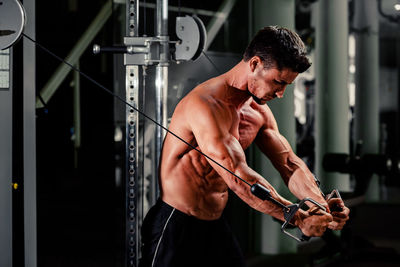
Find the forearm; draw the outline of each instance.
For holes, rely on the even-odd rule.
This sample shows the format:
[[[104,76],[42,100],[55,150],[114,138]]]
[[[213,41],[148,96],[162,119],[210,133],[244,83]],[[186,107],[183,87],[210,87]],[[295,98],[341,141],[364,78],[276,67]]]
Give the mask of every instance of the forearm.
[[[252,194],[250,190],[250,186],[242,181],[233,179],[233,184],[228,181],[228,186],[244,201],[250,206],[255,209],[263,213],[268,214],[278,219],[285,222],[284,213],[282,206],[268,200],[262,200]],[[266,180],[257,173],[250,168],[246,164],[242,164],[242,166],[236,168],[234,173],[240,177],[244,179],[251,185],[257,183],[263,186],[269,190],[271,197],[286,206],[291,205],[292,203],[278,194],[273,186]],[[304,219],[310,217],[308,213],[300,209],[299,209],[294,216],[290,222],[292,224],[302,229],[304,226],[305,228]],[[317,201],[322,201],[318,199]]]
[[[252,194],[250,190],[250,186],[242,182],[242,183],[231,185],[229,186],[235,194],[236,194],[245,202],[251,207],[263,213],[268,214],[280,220],[284,220],[282,207],[268,200],[262,200]],[[263,186],[269,190],[271,197],[286,206],[292,204],[292,203],[283,197],[279,195],[275,189],[270,183],[257,173],[245,164],[245,166],[241,166],[234,171],[238,176],[242,177],[251,185],[257,183]]]
[[[322,195],[320,190],[315,180],[313,174],[309,170],[306,165],[302,162],[295,163],[297,166],[288,180],[288,188],[298,199],[311,198],[318,202],[327,208],[328,204]]]
[[[271,161],[274,166],[280,173],[283,179],[288,186],[289,190],[299,199],[303,199],[307,197],[312,198],[323,205],[327,206],[326,202],[322,196],[312,174],[308,169],[306,165],[299,157],[295,155],[288,142],[276,129],[271,128],[267,128],[261,132],[257,140],[257,144],[263,152]]]

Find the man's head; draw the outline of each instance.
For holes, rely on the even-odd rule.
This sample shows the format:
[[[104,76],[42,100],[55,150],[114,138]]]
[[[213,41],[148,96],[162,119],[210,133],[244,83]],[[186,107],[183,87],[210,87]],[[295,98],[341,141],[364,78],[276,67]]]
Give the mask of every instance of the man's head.
[[[264,104],[268,101],[276,97],[281,98],[288,84],[292,83],[299,73],[303,72],[309,68],[311,64],[306,55],[306,49],[304,44],[296,33],[287,29],[276,26],[266,27],[259,31],[250,43],[243,56],[243,61],[248,65],[249,71],[247,82],[247,91],[258,104]]]
[[[286,28],[275,26],[268,26],[260,30],[255,36],[245,51],[243,58],[245,62],[249,61],[253,56],[259,56],[266,68],[276,68],[280,70],[284,68],[288,68],[297,73],[301,73],[307,70],[311,64],[306,55],[306,48],[298,34]]]

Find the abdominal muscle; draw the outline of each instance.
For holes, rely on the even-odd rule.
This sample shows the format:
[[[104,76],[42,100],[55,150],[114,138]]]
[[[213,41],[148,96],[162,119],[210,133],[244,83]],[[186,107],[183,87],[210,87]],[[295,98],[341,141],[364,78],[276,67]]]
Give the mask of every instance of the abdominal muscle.
[[[170,164],[171,168],[161,168],[161,197],[163,201],[186,214],[202,220],[215,220],[220,218],[228,200],[228,187],[222,178],[213,170],[204,157],[193,149],[182,157],[178,159],[174,163]]]

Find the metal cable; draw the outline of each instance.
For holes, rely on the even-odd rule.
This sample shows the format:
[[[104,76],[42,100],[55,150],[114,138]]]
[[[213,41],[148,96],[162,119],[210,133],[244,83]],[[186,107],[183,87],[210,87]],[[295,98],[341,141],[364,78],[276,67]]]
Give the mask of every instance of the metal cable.
[[[223,72],[219,70],[219,69],[215,64],[208,56],[203,50],[202,52],[204,55],[213,66],[215,68],[219,75],[223,74],[221,73]]]
[[[32,42],[41,49],[63,63],[67,65],[72,69],[77,72],[85,78],[105,91],[127,105],[140,114],[160,127],[164,130],[178,139],[190,147],[198,152],[205,157],[237,178],[246,184],[251,187],[251,184],[233,172],[222,165],[212,158],[207,155],[185,140],[147,115],[139,109],[135,107],[127,102],[121,97],[117,95],[107,88],[71,64],[55,54],[45,47],[30,37],[23,33],[22,34],[23,36]]]

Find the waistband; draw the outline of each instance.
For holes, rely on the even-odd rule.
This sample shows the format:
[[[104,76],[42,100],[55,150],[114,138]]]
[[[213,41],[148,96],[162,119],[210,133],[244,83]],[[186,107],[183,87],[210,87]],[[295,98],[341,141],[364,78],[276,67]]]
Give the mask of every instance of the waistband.
[[[169,213],[170,213],[175,209],[173,217],[177,218],[179,220],[186,222],[194,222],[203,225],[213,225],[217,223],[224,222],[225,220],[223,214],[219,219],[213,220],[202,220],[195,217],[187,214],[171,206],[165,202],[160,199],[158,199],[155,205],[157,207],[164,212]]]

